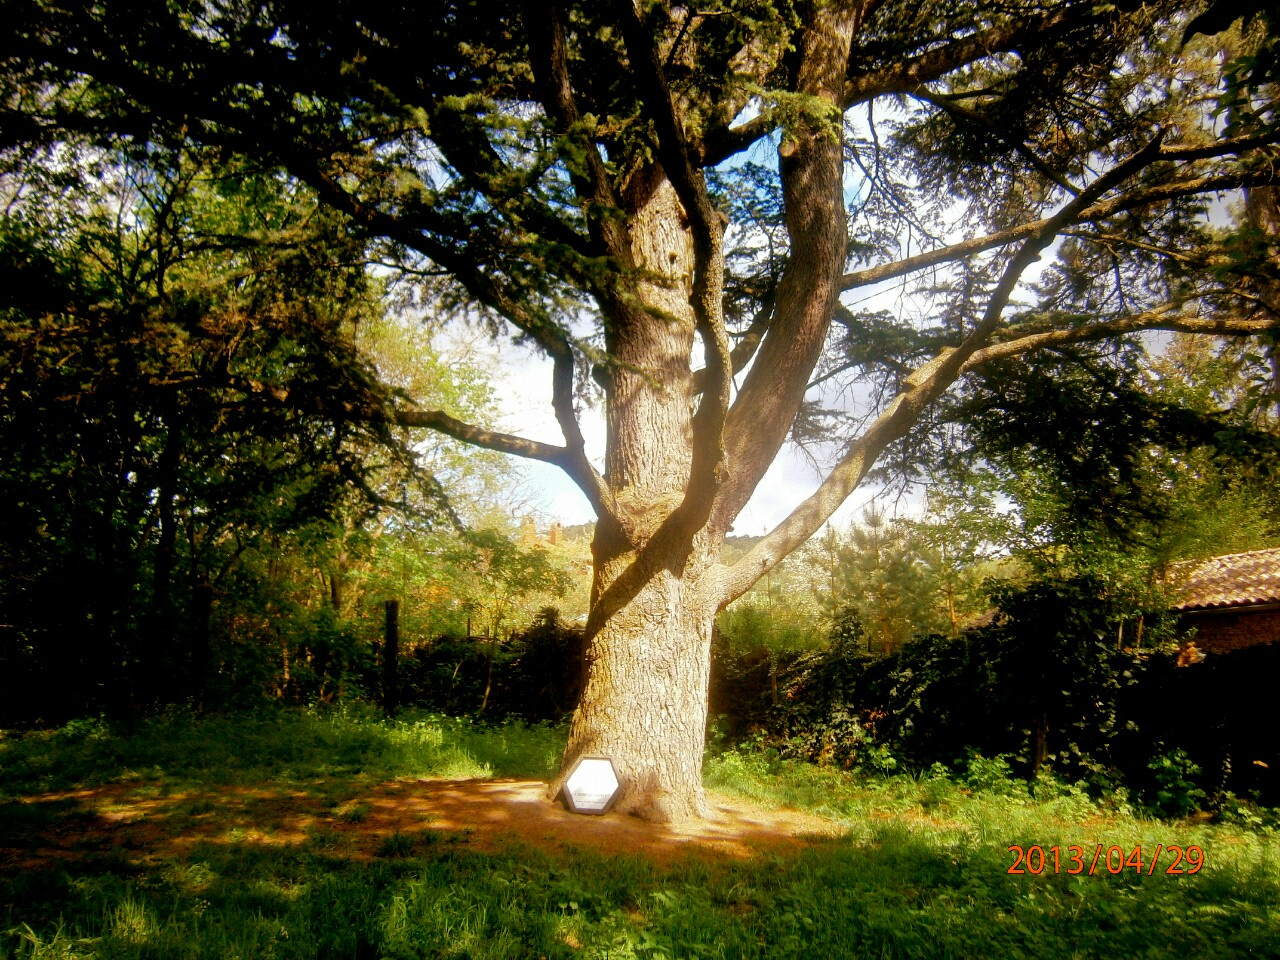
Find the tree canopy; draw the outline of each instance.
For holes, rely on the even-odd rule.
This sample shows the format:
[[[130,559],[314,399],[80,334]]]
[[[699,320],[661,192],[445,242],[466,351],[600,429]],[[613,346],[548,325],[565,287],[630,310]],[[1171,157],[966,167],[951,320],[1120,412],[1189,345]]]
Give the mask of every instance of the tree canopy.
[[[698,7],[660,3],[338,3],[323,10],[291,0],[251,4],[197,0],[120,4],[13,2],[4,41],[0,149],[18,167],[73,137],[139,149],[199,148],[300,185],[421,287],[433,309],[537,345],[552,361],[551,400],[564,440],[557,444],[506,434],[409,402],[349,407],[312,395],[319,409],[435,429],[474,444],[559,465],[579,484],[598,516],[586,686],[565,760],[589,751],[613,753],[629,787],[624,807],[661,819],[700,812],[707,655],[713,615],[815,532],[876,466],[907,470],[946,437],[945,404],[990,370],[1017,379],[1016,358],[1046,350],[1070,361],[1079,345],[1128,342],[1148,329],[1254,337],[1274,356],[1276,332],[1277,128],[1274,21],[1262,6],[1239,18],[1224,5],[1037,0],[783,2],[723,0]],[[787,439],[830,439],[831,465],[817,492],[732,566],[719,558],[724,537]],[[609,435],[603,465],[588,458],[579,415],[601,403]]]

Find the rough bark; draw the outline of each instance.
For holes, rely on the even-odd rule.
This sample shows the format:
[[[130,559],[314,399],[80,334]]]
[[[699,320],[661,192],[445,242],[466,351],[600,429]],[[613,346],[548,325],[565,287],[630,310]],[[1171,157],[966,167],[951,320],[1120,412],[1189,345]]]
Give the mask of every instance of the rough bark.
[[[701,775],[706,728],[711,636],[718,601],[710,559],[702,556],[680,571],[660,570],[645,582],[634,598],[600,625],[591,638],[587,652],[587,681],[570,729],[565,770],[582,754],[610,755],[618,770],[623,790],[614,809],[656,821],[676,821],[707,815]],[[625,555],[603,566],[596,579],[606,579],[630,559]]]
[[[688,360],[694,344],[695,324],[691,303],[693,248],[683,210],[670,183],[660,178],[638,205],[630,220],[631,255],[641,279],[612,306],[613,315],[606,331],[610,352],[617,360],[608,385],[606,477],[624,518],[639,525],[636,535],[645,540],[663,518],[663,505],[670,509],[683,496],[691,458],[691,379]]]
[[[693,385],[689,362],[698,323],[691,302],[695,253],[688,222],[674,188],[662,177],[635,194],[636,207],[629,221],[630,252],[639,280],[612,305],[608,347],[618,361],[608,379],[609,408],[606,478],[613,493],[617,523],[600,522],[593,545],[595,565],[588,633],[586,686],[571,725],[563,772],[582,754],[610,755],[622,778],[623,792],[614,809],[662,822],[706,815],[701,773],[712,624],[719,605],[714,574],[721,535],[702,532],[690,541],[663,525],[685,498],[693,462]],[[550,787],[553,795],[560,790],[560,778]]]

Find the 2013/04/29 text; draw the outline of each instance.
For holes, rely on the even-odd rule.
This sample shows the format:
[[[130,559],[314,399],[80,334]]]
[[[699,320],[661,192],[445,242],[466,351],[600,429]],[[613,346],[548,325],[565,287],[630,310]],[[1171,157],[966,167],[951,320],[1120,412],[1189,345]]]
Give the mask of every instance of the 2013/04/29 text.
[[[1162,853],[1167,853],[1173,859],[1163,871],[1167,875],[1196,874],[1205,865],[1205,854],[1201,847],[1194,845],[1186,847],[1158,844],[1150,858],[1144,857],[1142,847],[1136,845],[1128,854],[1123,847],[1098,844],[1092,852],[1079,845],[1061,847],[1054,845],[1047,848],[1036,845],[1025,847],[1013,845],[1006,849],[1016,857],[1006,873],[1017,875],[1051,873],[1056,874],[1064,872],[1073,875],[1085,873],[1091,876],[1102,870],[1112,874],[1118,874],[1130,869],[1149,876],[1155,873]]]

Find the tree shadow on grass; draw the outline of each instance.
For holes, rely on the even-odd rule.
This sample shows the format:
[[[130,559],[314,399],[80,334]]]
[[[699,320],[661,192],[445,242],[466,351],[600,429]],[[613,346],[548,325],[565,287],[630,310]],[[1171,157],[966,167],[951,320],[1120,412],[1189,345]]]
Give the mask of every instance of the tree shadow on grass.
[[[379,784],[356,790],[331,784],[162,791],[130,784],[35,798],[0,808],[9,844],[0,863],[0,956],[201,957],[479,957],[732,956],[737,957],[1264,956],[1280,954],[1280,880],[1274,866],[1236,861],[1191,877],[1053,874],[1009,876],[1006,849],[967,832],[918,820],[878,819],[845,836],[776,837],[774,843],[727,842],[711,825],[700,843],[683,832],[627,820],[553,815],[535,784],[438,781]],[[648,835],[650,846],[629,842],[629,829]]]

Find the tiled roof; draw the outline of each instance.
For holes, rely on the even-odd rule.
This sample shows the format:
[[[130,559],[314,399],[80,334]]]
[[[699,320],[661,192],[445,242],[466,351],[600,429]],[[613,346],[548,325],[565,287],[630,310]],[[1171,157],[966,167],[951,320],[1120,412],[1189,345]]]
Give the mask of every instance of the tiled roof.
[[[1247,606],[1280,602],[1280,548],[1214,557],[1203,561],[1189,561],[1175,566],[1173,580],[1182,599],[1172,609],[1182,611]]]

